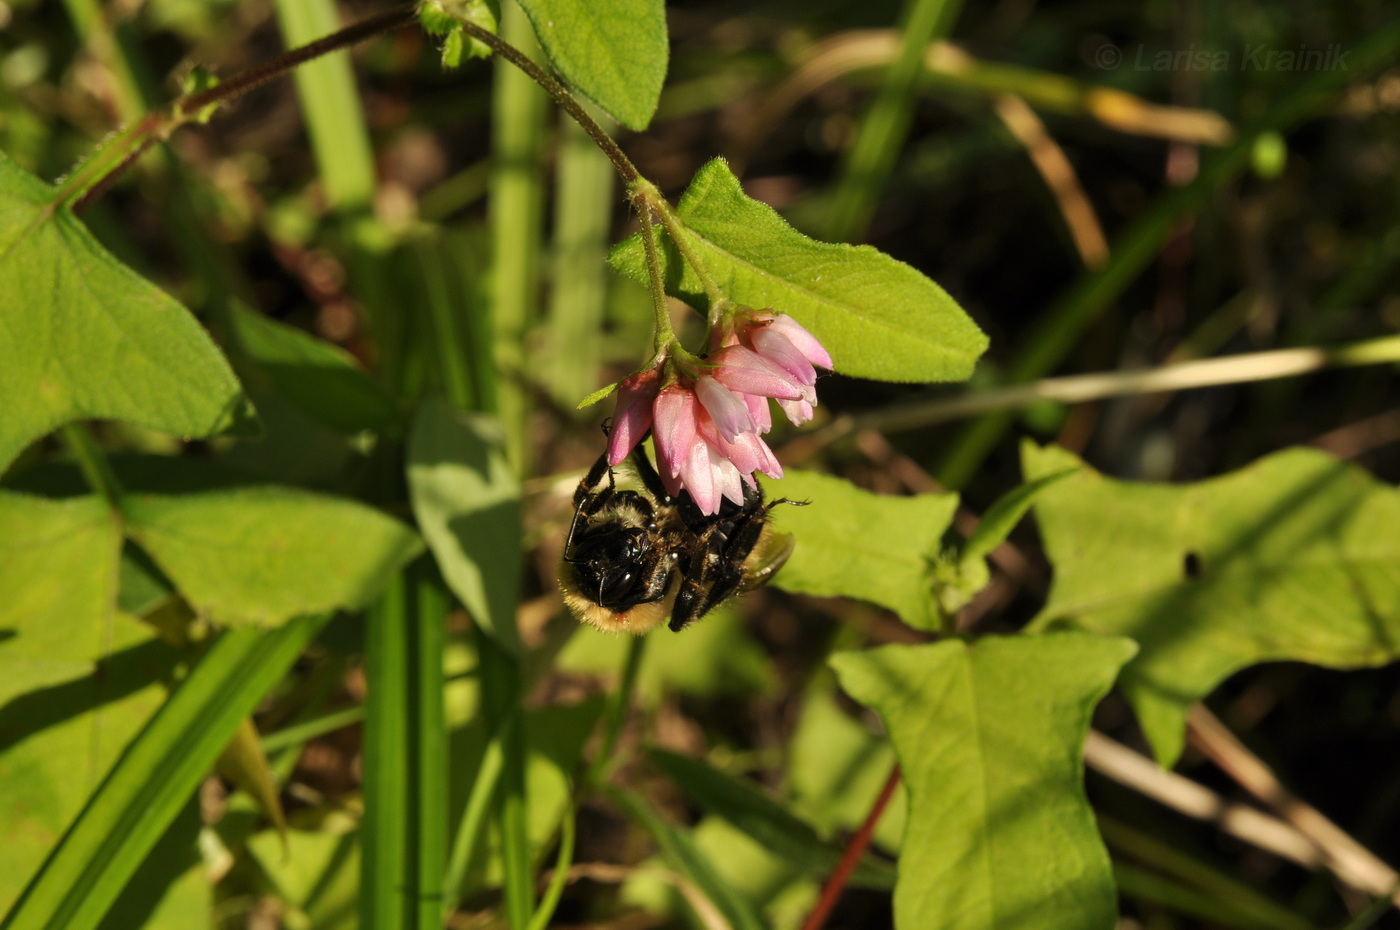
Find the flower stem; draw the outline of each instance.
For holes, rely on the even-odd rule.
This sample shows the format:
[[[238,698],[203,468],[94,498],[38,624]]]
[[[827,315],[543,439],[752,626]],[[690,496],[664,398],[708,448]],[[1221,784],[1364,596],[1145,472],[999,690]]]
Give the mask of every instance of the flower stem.
[[[641,223],[641,236],[643,241],[654,314],[654,327],[653,338],[654,352],[659,356],[677,342],[677,337],[671,324],[659,256],[657,237],[650,206],[639,200],[638,207]]]
[[[728,301],[703,262],[699,258],[684,235],[684,223],[671,205],[655,186],[645,179],[640,178],[632,185],[634,198],[654,210],[684,260],[694,271],[702,286],[710,306],[708,322],[711,327],[715,325],[720,310],[728,305]]]
[[[641,177],[636,167],[607,132],[590,116],[557,79],[519,50],[495,34],[471,22],[459,20],[458,23],[465,34],[481,42],[519,68],[544,89],[566,113],[581,126],[612,162],[625,184],[631,185]]]
[[[202,119],[209,108],[223,104],[281,76],[311,60],[356,44],[381,33],[406,25],[416,19],[416,7],[411,4],[396,8],[348,27],[250,68],[208,89],[179,98],[163,111],[151,113],[118,134],[95,152],[58,187],[53,202],[57,206],[71,205],[78,212],[99,197],[154,143],[165,139],[185,123]]]
[[[80,423],[69,423],[62,427],[61,434],[90,488],[102,496],[113,510],[120,510],[124,491],[103,451],[86,427]]]

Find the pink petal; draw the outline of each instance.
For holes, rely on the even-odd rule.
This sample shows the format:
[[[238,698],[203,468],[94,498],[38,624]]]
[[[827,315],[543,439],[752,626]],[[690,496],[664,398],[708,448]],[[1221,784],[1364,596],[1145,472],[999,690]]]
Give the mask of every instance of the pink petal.
[[[714,470],[711,466],[711,450],[707,443],[697,439],[692,444],[681,471],[681,486],[687,491],[702,513],[709,514],[717,513],[719,508],[719,496],[716,491]]]
[[[713,372],[714,379],[734,391],[781,399],[796,400],[803,396],[803,385],[777,365],[745,346],[736,345],[724,348],[710,356],[707,361],[716,366]]]
[[[743,484],[740,471],[735,464],[716,452],[713,447],[709,447],[712,470],[716,478],[716,487],[722,496],[730,500],[737,505],[743,505]]]
[[[700,402],[713,420],[720,433],[726,440],[731,441],[738,433],[754,430],[754,425],[749,414],[748,407],[742,399],[710,376],[702,376],[696,380],[695,392]]]
[[[756,433],[762,434],[771,430],[772,423],[769,399],[758,395],[748,394],[740,394],[746,405]]]
[[[785,336],[798,350],[809,361],[814,365],[829,369],[833,368],[832,360],[829,354],[817,339],[794,319],[784,314],[779,314],[768,326]]]
[[[761,355],[774,362],[804,385],[810,386],[816,383],[816,370],[804,354],[782,333],[770,327],[759,326],[752,329],[749,334],[753,348]]]
[[[653,419],[653,402],[657,395],[659,383],[659,369],[650,369],[630,376],[620,385],[608,440],[607,454],[609,465],[617,465],[623,461],[651,427]]]
[[[669,474],[673,477],[679,474],[695,440],[697,405],[696,396],[691,390],[679,384],[672,384],[661,390],[655,402],[653,432],[662,474]]]
[[[787,417],[795,426],[799,426],[813,418],[814,412],[812,403],[802,399],[795,400],[778,400],[779,405],[783,410]]]

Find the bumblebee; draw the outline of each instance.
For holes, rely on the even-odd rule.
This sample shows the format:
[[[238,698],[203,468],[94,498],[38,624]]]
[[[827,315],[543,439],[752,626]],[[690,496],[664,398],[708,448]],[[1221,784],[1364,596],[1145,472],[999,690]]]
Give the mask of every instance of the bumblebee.
[[[760,488],[746,486],[742,506],[725,499],[718,514],[704,515],[684,490],[671,498],[646,453],[639,445],[630,456],[643,490],[620,489],[604,454],[592,467],[575,491],[573,516],[560,569],[560,585],[565,603],[578,619],[607,632],[647,633],[670,617],[669,629],[678,632],[729,598],[764,584],[785,564],[795,545],[792,535],[774,533],[768,523],[769,512],[780,503],[805,504],[784,499],[766,502]]]

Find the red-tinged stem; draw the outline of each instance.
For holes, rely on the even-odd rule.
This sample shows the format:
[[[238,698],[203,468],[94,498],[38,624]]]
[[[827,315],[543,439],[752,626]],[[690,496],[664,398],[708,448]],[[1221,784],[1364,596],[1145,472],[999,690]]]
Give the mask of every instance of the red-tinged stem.
[[[854,870],[867,849],[878,821],[893,795],[901,779],[900,769],[896,764],[887,779],[885,785],[860,828],[852,837],[845,850],[841,859],[823,887],[819,899],[803,924],[801,930],[821,930],[838,902]]]
[[[411,4],[387,11],[308,44],[291,50],[233,76],[206,90],[177,99],[167,110],[149,114],[98,151],[74,172],[55,192],[54,203],[59,206],[71,204],[76,213],[99,197],[154,143],[165,139],[184,123],[200,118],[201,111],[233,99],[289,72],[300,65],[334,51],[349,47],[381,33],[401,27],[416,20],[416,8]]]

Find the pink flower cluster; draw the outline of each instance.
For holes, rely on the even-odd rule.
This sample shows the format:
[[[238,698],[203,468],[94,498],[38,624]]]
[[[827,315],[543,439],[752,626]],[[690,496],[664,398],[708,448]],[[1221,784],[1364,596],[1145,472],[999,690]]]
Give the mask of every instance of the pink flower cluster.
[[[761,436],[772,428],[768,399],[775,399],[794,426],[811,420],[816,403],[816,367],[831,369],[833,360],[817,339],[789,316],[765,311],[745,311],[713,333],[711,350],[701,370],[687,371],[666,362],[628,377],[620,386],[608,445],[608,462],[616,466],[652,430],[661,478],[672,496],[684,488],[704,514],[717,514],[723,498],[742,505],[745,483],[752,485],[755,470],[776,479],[782,476],[782,468]]]

